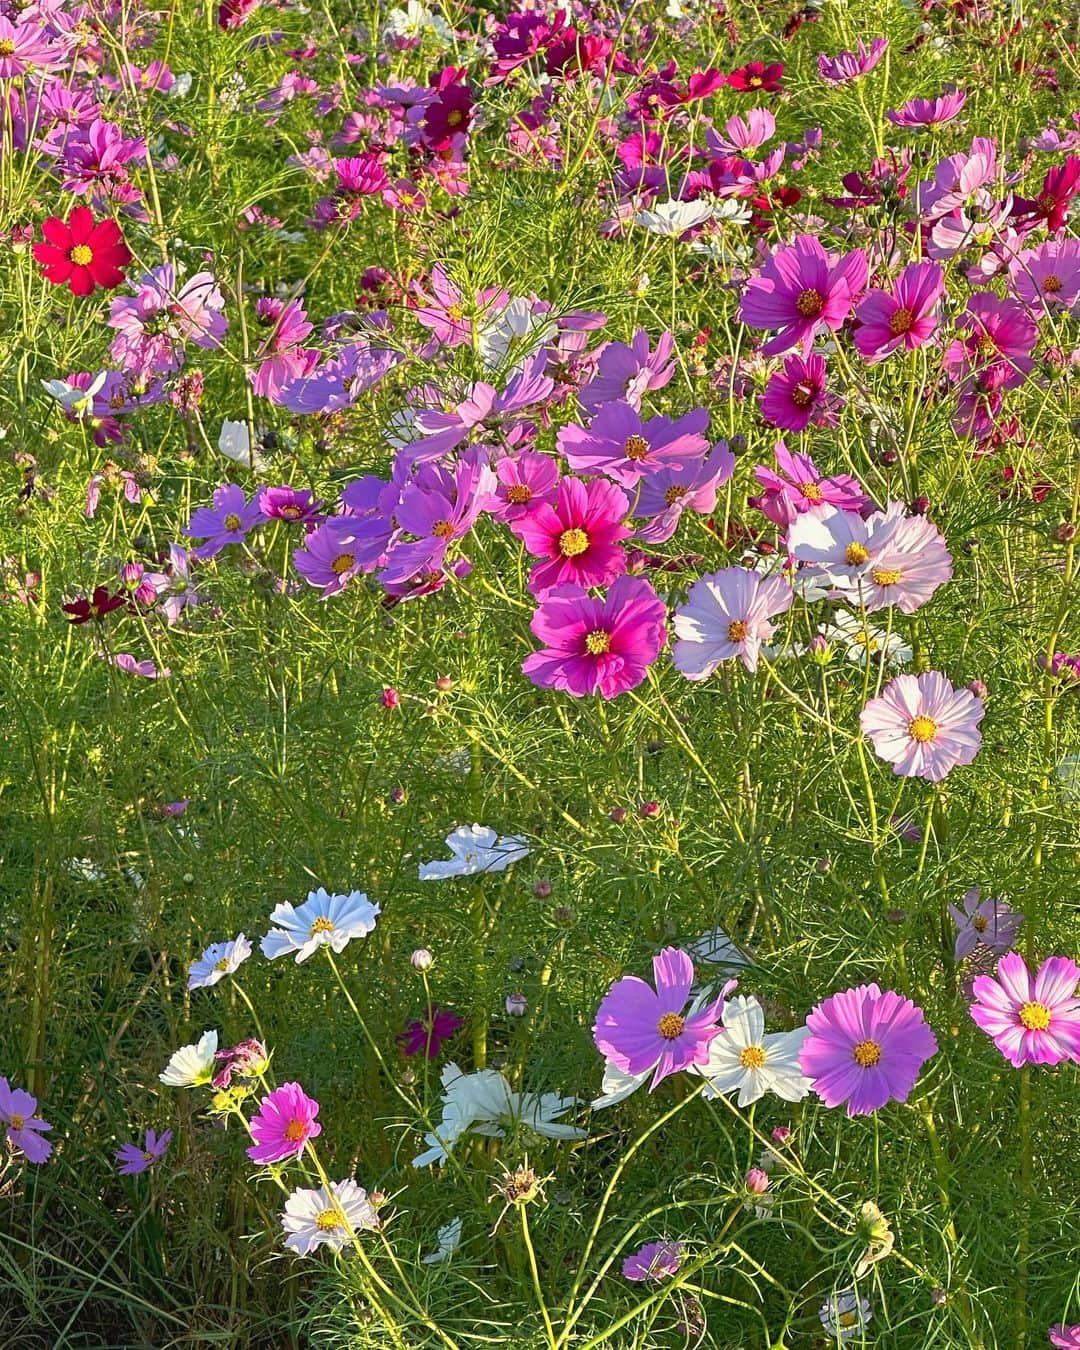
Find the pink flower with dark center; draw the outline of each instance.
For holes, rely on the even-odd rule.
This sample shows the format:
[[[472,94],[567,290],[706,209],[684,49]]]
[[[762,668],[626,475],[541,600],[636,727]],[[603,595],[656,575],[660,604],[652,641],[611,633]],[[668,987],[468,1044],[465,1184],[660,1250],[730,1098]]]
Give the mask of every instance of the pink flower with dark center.
[[[616,580],[604,598],[592,598],[581,586],[563,585],[547,591],[533,616],[530,628],[544,647],[526,658],[521,670],[535,685],[561,690],[576,698],[596,693],[609,700],[640,684],[666,642],[666,607],[647,580],[623,575]]]
[[[1016,952],[1010,952],[999,960],[995,977],[980,974],[973,983],[974,1002],[969,1012],[978,1026],[990,1036],[1005,1058],[1016,1068],[1031,1064],[1055,1065],[1067,1060],[1080,1064],[1080,998],[1077,993],[1080,982],[1080,967],[1069,958],[1055,956],[1044,960],[1033,978],[1022,956]]]
[[[837,260],[827,253],[813,235],[800,235],[793,246],[778,248],[766,262],[759,274],[751,278],[742,299],[739,314],[740,320],[751,327],[778,331],[762,347],[763,355],[778,355],[799,345],[808,356],[817,334],[825,330],[836,331],[841,327],[866,284],[869,270],[865,252],[858,249]]]
[[[820,355],[812,354],[805,358],[796,353],[786,357],[782,369],[770,377],[761,401],[762,416],[773,425],[784,430],[801,431],[810,425],[831,426],[836,424],[843,400],[826,391],[826,362]]]
[[[938,263],[925,261],[908,265],[898,277],[892,290],[870,290],[856,307],[855,316],[858,323],[854,333],[854,343],[861,356],[870,364],[880,361],[898,349],[914,350],[926,343],[936,331],[940,320],[940,305],[945,289],[944,273]]]
[[[981,745],[979,726],[985,712],[983,702],[966,688],[957,689],[939,672],[932,671],[917,675],[901,675],[888,682],[880,696],[868,701],[860,715],[860,729],[872,742],[876,755],[894,765],[894,774],[906,777],[920,777],[933,782],[941,781],[954,767],[972,763]]]
[[[631,488],[642,478],[661,468],[684,468],[700,462],[709,445],[704,433],[710,417],[705,409],[696,409],[674,421],[660,415],[644,422],[631,403],[619,401],[602,405],[586,429],[571,423],[558,432],[557,447],[575,472],[586,474],[604,473],[624,487]]]
[[[302,1154],[308,1142],[319,1135],[323,1129],[316,1119],[319,1111],[319,1103],[305,1094],[301,1086],[295,1082],[286,1082],[266,1096],[260,1103],[258,1112],[251,1118],[250,1129],[253,1145],[246,1149],[247,1156],[260,1165],[267,1165],[298,1157]]]
[[[577,478],[565,477],[559,483],[555,504],[542,503],[532,512],[511,523],[511,529],[532,555],[545,560],[533,567],[529,577],[529,587],[538,597],[554,587],[570,583],[587,588],[605,586],[626,570],[626,556],[619,542],[632,534],[625,521],[630,509],[629,499],[619,487],[602,479],[594,479],[587,483]]]

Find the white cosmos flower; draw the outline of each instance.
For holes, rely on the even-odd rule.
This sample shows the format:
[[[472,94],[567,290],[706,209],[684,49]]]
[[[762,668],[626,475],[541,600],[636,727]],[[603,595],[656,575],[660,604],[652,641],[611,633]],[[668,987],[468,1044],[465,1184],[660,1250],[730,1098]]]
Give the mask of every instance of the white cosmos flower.
[[[653,1072],[653,1066],[638,1074],[630,1074],[609,1061],[605,1060],[601,1094],[590,1103],[592,1110],[599,1110],[622,1102],[639,1089]]]
[[[543,343],[553,340],[557,335],[557,327],[548,317],[546,311],[537,313],[535,309],[536,302],[527,298],[514,296],[503,308],[479,325],[477,331],[477,348],[484,364],[491,370],[501,366],[514,342],[527,344],[522,352],[531,352]]]
[[[501,1073],[488,1068],[465,1075],[456,1063],[448,1063],[442,1071],[443,1099],[442,1119],[435,1130],[425,1135],[428,1148],[412,1160],[414,1168],[447,1161],[450,1149],[469,1131],[489,1137],[504,1137],[508,1129],[520,1124],[545,1138],[580,1139],[587,1137],[587,1131],[557,1122],[560,1116],[577,1104],[577,1098],[564,1098],[555,1093],[516,1093]]]
[[[730,967],[747,967],[753,964],[752,959],[734,943],[722,927],[717,926],[704,934],[694,942],[686,944],[685,949],[696,964],[700,963]]]
[[[188,990],[211,987],[227,975],[232,973],[252,954],[252,945],[242,931],[234,940],[212,944],[205,949],[199,959],[192,963],[189,969]]]
[[[408,0],[406,7],[392,10],[388,16],[383,30],[384,36],[399,40],[419,40],[426,33],[430,33],[439,39],[444,44],[453,40],[453,32],[447,23],[417,0]]]
[[[912,660],[913,651],[899,635],[865,624],[859,617],[848,611],[839,611],[835,616],[832,624],[822,625],[818,632],[827,640],[843,647],[845,659],[864,669],[869,658],[881,658],[886,666],[898,667]]]
[[[271,930],[261,941],[262,953],[271,960],[284,955],[294,955],[298,964],[308,959],[321,946],[329,945],[335,953],[340,953],[351,939],[365,936],[374,930],[380,907],[371,903],[363,892],[353,891],[347,895],[329,894],[323,887],[309,893],[307,901],[296,907],[287,902],[277,905],[270,916]]]
[[[245,421],[237,421],[225,419],[222,423],[218,441],[218,449],[227,458],[236,463],[259,472],[265,472],[269,467],[268,462],[256,449],[253,454],[248,425]]]
[[[315,1189],[298,1188],[289,1197],[280,1218],[286,1236],[285,1245],[301,1256],[308,1255],[320,1246],[325,1245],[338,1252],[350,1241],[349,1228],[354,1232],[377,1229],[380,1223],[377,1212],[363,1189],[352,1178]]]
[[[827,1334],[846,1342],[862,1332],[872,1319],[873,1313],[868,1300],[859,1297],[853,1288],[831,1295],[820,1307],[819,1318]]]
[[[667,202],[657,203],[652,210],[644,210],[637,213],[634,218],[635,223],[652,233],[663,236],[677,237],[694,227],[702,224],[713,216],[715,206],[711,202],[699,200],[691,202],[672,200]]]
[[[515,862],[527,857],[531,851],[522,836],[499,836],[495,830],[475,823],[471,826],[459,826],[445,838],[453,857],[448,860],[436,860],[419,865],[419,880],[424,881],[502,871]]]
[[[59,379],[55,379],[41,382],[44,389],[64,407],[65,411],[81,419],[92,410],[94,397],[102,388],[107,378],[108,372],[103,370],[96,374],[86,389],[79,388]]]
[[[194,1087],[209,1083],[213,1073],[214,1057],[218,1047],[218,1033],[215,1029],[204,1032],[198,1042],[178,1049],[171,1057],[165,1069],[159,1076],[159,1081],[168,1086],[179,1087]]]
[[[708,1062],[695,1070],[709,1080],[703,1095],[710,1097],[739,1090],[738,1105],[744,1107],[758,1100],[767,1092],[772,1092],[784,1100],[793,1102],[801,1100],[810,1091],[810,1082],[801,1072],[798,1061],[799,1050],[808,1033],[806,1026],[787,1033],[765,1034],[764,1012],[754,997],[737,996],[726,1001],[721,1018],[726,1033],[710,1042]]]
[[[447,1224],[439,1228],[437,1235],[438,1248],[435,1252],[427,1254],[421,1257],[421,1263],[430,1265],[446,1263],[459,1245],[463,1227],[463,1221],[461,1217],[455,1217]]]

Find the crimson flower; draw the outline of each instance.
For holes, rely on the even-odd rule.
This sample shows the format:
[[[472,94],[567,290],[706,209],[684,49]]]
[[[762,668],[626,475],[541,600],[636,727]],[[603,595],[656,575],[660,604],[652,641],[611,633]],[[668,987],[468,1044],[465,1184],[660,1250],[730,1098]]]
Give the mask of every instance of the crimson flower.
[[[781,90],[784,67],[783,63],[774,63],[767,66],[760,62],[752,62],[731,72],[727,77],[727,86],[739,92],[776,92]]]
[[[123,269],[133,257],[123,240],[119,226],[110,218],[95,224],[90,208],[79,205],[72,210],[66,222],[55,216],[47,218],[41,225],[46,242],[33,245],[33,256],[42,266],[45,279],[55,285],[67,284],[74,295],[88,296],[99,286],[108,290],[119,286],[124,279]]]
[[[65,603],[62,608],[69,618],[69,622],[74,625],[81,625],[93,619],[100,620],[108,613],[127,604],[126,597],[119,595],[110,595],[105,587],[97,586],[90,597],[81,597],[73,602]]]

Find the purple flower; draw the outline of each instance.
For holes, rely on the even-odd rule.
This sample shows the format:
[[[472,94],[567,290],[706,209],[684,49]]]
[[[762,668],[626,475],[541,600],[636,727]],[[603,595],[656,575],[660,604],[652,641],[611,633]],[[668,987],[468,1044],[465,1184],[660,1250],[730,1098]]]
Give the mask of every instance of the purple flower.
[[[425,1053],[428,1059],[436,1059],[444,1042],[453,1037],[465,1024],[465,1019],[450,1010],[432,1004],[430,1021],[418,1019],[409,1023],[397,1038],[405,1055],[410,1056]]]
[[[966,100],[966,95],[964,91],[957,90],[945,93],[934,99],[915,98],[909,101],[898,110],[889,110],[886,114],[887,119],[896,126],[919,129],[942,124],[954,119],[962,109]]]
[[[306,1095],[298,1082],[286,1082],[269,1094],[260,1102],[258,1113],[251,1118],[250,1127],[253,1145],[246,1149],[247,1156],[260,1165],[268,1165],[301,1155],[308,1141],[318,1136],[323,1129],[316,1119],[319,1111],[319,1103]]]
[[[624,487],[633,488],[641,478],[660,468],[685,468],[699,463],[709,445],[704,433],[710,417],[706,409],[696,409],[675,421],[659,415],[644,422],[629,402],[614,402],[601,406],[586,429],[570,423],[558,433],[558,448],[574,471],[586,475],[603,473]]]
[[[800,235],[793,246],[780,248],[767,260],[760,273],[750,279],[742,299],[739,318],[751,327],[778,331],[762,348],[763,355],[776,355],[801,345],[804,355],[809,355],[815,336],[825,330],[837,331],[849,314],[853,304],[866,285],[868,267],[866,254],[859,249],[837,260],[828,255],[816,238],[810,235]]]
[[[544,648],[528,656],[522,666],[523,673],[538,686],[559,689],[579,698],[596,692],[608,700],[639,684],[666,641],[666,608],[646,579],[626,576],[618,577],[604,598],[592,598],[581,586],[567,585],[548,590],[531,620],[531,629]]]
[[[750,673],[756,670],[762,646],[770,640],[775,630],[771,620],[791,607],[793,592],[790,582],[781,575],[765,576],[735,565],[704,576],[691,586],[687,600],[674,614],[674,628],[677,640],[673,652],[673,665],[690,680],[707,679],[721,662],[738,657]]]
[[[857,52],[843,52],[834,57],[819,54],[817,60],[819,72],[823,80],[831,84],[841,84],[849,82],[870,72],[878,63],[888,48],[888,39],[880,37],[872,40],[869,50],[860,39]]]
[[[635,516],[649,522],[635,530],[635,538],[653,544],[664,542],[674,534],[683,511],[688,509],[701,514],[708,514],[716,508],[717,489],[731,479],[735,466],[735,459],[725,441],[719,441],[704,461],[684,468],[659,469],[639,482]]]
[[[964,336],[952,342],[945,352],[944,367],[956,380],[975,372],[983,372],[992,367],[1001,373],[996,387],[1003,389],[1015,388],[1024,383],[1035,364],[1031,356],[1039,331],[1033,317],[1015,300],[999,298],[991,292],[978,292],[968,299],[966,310],[956,319],[956,327]]]
[[[1080,980],[1080,967],[1069,958],[1054,956],[1044,961],[1033,979],[1022,955],[1011,951],[998,962],[996,977],[981,975],[974,980],[973,989],[976,1001],[970,1006],[970,1014],[978,1026],[990,1036],[1004,1057],[1016,1068],[1031,1064],[1054,1065],[1066,1060],[1080,1064],[1080,998],[1076,995]]]
[[[785,430],[802,431],[809,425],[834,426],[843,401],[826,391],[826,361],[819,355],[813,354],[805,358],[796,353],[786,357],[782,370],[771,375],[761,401],[761,411],[764,418],[773,425]]]
[[[957,962],[967,958],[979,945],[1000,954],[1010,949],[1024,920],[1024,915],[1013,912],[1004,901],[991,897],[981,901],[979,887],[974,887],[965,892],[962,912],[957,906],[949,905],[949,912],[957,928],[954,957]]]
[[[395,513],[395,518],[403,534],[389,549],[382,579],[385,583],[404,582],[420,573],[437,573],[443,568],[449,544],[470,533],[497,481],[490,467],[478,459],[460,459],[451,470],[437,465],[425,465],[405,487]],[[417,536],[410,541],[405,535]]]
[[[172,1130],[165,1130],[159,1137],[152,1128],[147,1130],[143,1146],[130,1142],[123,1144],[114,1155],[120,1175],[136,1175],[148,1170],[163,1157],[170,1145],[173,1135]]]
[[[256,501],[248,503],[242,488],[234,484],[225,484],[216,489],[213,495],[213,507],[200,507],[195,510],[184,533],[191,538],[201,538],[206,541],[191,551],[191,556],[202,559],[213,557],[229,544],[242,542],[250,530],[262,520],[262,514]]]
[[[293,565],[309,584],[321,588],[324,599],[340,591],[359,572],[373,570],[383,557],[388,540],[380,522],[361,520],[351,516],[335,516],[325,521],[305,539],[303,548],[297,549],[293,555]]]
[[[595,1042],[602,1055],[624,1073],[636,1076],[655,1070],[650,1091],[671,1074],[708,1061],[708,1044],[723,1031],[718,1022],[723,1006],[723,996],[695,1012],[688,1013],[686,1008],[694,975],[692,959],[682,950],[669,947],[653,958],[655,990],[637,976],[625,976],[613,985],[599,1006],[593,1031]]]
[[[891,292],[880,290],[870,290],[856,307],[855,315],[859,325],[854,332],[854,343],[861,356],[870,364],[876,363],[900,348],[910,352],[925,344],[936,332],[940,319],[940,303],[945,290],[944,272],[936,263],[925,261],[907,265],[899,276]]]
[[[471,340],[472,320],[466,315],[464,295],[449,278],[441,265],[435,264],[430,272],[431,295],[424,293],[418,286],[414,286],[414,295],[420,303],[414,305],[413,314],[422,325],[432,331],[438,342],[446,346],[458,346]]]
[[[623,1260],[622,1271],[624,1278],[633,1281],[659,1281],[675,1275],[680,1268],[683,1252],[682,1244],[676,1242],[664,1240],[643,1245],[639,1250]]]
[[[313,501],[312,491],[305,489],[296,489],[290,486],[265,486],[258,492],[256,500],[262,516],[268,520],[277,519],[293,523],[310,521],[316,518],[322,505],[321,501]]]
[[[669,331],[660,335],[655,350],[651,350],[647,330],[638,329],[629,345],[615,341],[607,342],[600,352],[595,375],[578,395],[581,406],[591,414],[596,414],[605,403],[622,400],[639,410],[644,393],[666,386],[674,373],[674,337]]]
[[[848,1116],[873,1113],[891,1100],[906,1101],[926,1060],[937,1052],[937,1040],[925,1021],[923,1011],[909,1000],[892,991],[882,992],[875,982],[837,993],[818,1004],[807,1018],[808,1035],[799,1052],[800,1071],[811,1080],[815,1092],[830,1109],[846,1102]]]
[[[37,1100],[25,1090],[11,1087],[6,1077],[0,1077],[0,1123],[4,1127],[8,1143],[12,1148],[21,1150],[29,1162],[39,1164],[45,1162],[52,1152],[52,1144],[41,1136],[54,1127],[36,1115]]]
[[[283,385],[277,400],[292,412],[311,414],[335,412],[351,406],[366,391],[381,381],[402,359],[398,353],[372,343],[366,337],[343,347],[337,355],[322,361],[308,372]]]
[[[876,755],[893,764],[895,774],[907,777],[921,777],[933,782],[941,781],[954,767],[971,763],[980,748],[981,736],[978,728],[985,711],[982,701],[965,688],[957,689],[939,672],[931,671],[916,675],[899,675],[888,683],[879,697],[869,700],[860,714],[860,728],[872,741]]]
[[[1060,1350],[1080,1350],[1080,1323],[1067,1326],[1063,1323],[1059,1323],[1049,1329],[1049,1343]]]
[[[133,655],[129,653],[111,653],[101,652],[100,654],[112,664],[126,673],[149,679],[169,678],[172,670],[168,667],[157,667],[153,661],[149,659],[139,660]]]

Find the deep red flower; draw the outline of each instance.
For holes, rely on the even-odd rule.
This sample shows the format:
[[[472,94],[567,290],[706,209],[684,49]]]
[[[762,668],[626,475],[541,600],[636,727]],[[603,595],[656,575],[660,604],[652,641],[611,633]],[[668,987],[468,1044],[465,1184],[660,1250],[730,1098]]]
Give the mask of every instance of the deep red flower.
[[[774,63],[767,66],[760,62],[752,62],[731,72],[727,77],[727,85],[738,92],[776,92],[781,89],[784,67],[783,63]]]
[[[91,210],[81,204],[72,210],[66,222],[53,215],[41,224],[46,242],[33,245],[33,256],[42,266],[45,279],[55,285],[67,284],[74,295],[88,296],[99,286],[108,290],[119,286],[124,278],[123,269],[133,257],[123,240],[119,226],[110,218],[95,224]]]
[[[92,619],[99,620],[112,611],[126,605],[127,599],[122,595],[110,595],[106,588],[100,586],[95,588],[91,597],[81,597],[75,601],[63,604],[62,608],[67,615],[71,624],[76,625],[84,624]]]
[[[430,149],[436,152],[450,150],[454,135],[466,133],[469,129],[473,105],[473,94],[465,80],[465,70],[447,66],[432,82],[438,91],[438,98],[426,106],[421,126],[423,138]]]
[[[1013,214],[1017,216],[1021,225],[1034,226],[1044,222],[1049,235],[1055,234],[1065,223],[1071,202],[1080,189],[1080,158],[1070,155],[1063,165],[1054,167],[1047,172],[1041,191],[1034,199],[1017,198],[1014,203]]]

